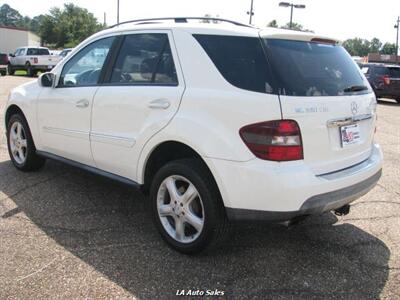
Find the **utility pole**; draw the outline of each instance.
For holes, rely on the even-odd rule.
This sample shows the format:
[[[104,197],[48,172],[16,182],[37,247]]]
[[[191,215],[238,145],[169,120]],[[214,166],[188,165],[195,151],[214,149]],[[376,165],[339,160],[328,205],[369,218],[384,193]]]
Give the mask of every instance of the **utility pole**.
[[[397,20],[396,25],[393,27],[397,29],[396,39],[396,43],[395,58],[396,64],[398,64],[398,54],[399,38],[399,29],[400,19],[400,15]]]
[[[249,10],[247,13],[249,16],[249,23],[251,26],[252,22],[252,18],[254,14],[253,9],[253,1],[255,0],[251,0],[250,12]]]
[[[104,12],[103,22],[103,26],[106,27],[106,12]]]
[[[120,5],[119,4],[119,0],[117,0],[117,24],[119,24],[119,9],[120,11],[119,7]]]
[[[293,8],[303,9],[307,7],[306,6],[302,4],[295,4],[287,2],[280,2],[279,5],[281,7],[290,7],[291,10],[290,15],[290,20],[289,27],[291,30],[293,23]]]

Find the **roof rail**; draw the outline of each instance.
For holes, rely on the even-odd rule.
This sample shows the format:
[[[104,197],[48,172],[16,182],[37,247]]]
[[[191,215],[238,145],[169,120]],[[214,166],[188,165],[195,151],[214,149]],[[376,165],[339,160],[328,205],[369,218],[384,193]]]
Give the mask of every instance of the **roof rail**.
[[[253,26],[226,19],[209,17],[166,17],[162,18],[153,18],[143,19],[131,20],[118,23],[108,27],[109,28],[113,28],[122,25],[130,23],[139,23],[138,26],[140,23],[144,24],[149,24],[156,23],[155,21],[175,20],[175,23],[187,23],[188,20],[203,20],[224,22],[236,25],[236,26],[240,26],[254,28]]]

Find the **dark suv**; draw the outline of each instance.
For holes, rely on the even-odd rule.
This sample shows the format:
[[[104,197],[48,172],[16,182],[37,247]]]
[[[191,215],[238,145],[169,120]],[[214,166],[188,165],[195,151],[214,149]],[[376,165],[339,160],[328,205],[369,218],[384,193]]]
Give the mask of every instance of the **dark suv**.
[[[382,98],[382,97],[394,99],[400,104],[400,66],[385,64],[369,64],[364,64],[360,67],[367,78],[375,93],[377,98]]]
[[[1,76],[5,76],[7,72],[7,66],[9,61],[8,59],[8,55],[6,54],[4,54],[0,53],[0,72]]]

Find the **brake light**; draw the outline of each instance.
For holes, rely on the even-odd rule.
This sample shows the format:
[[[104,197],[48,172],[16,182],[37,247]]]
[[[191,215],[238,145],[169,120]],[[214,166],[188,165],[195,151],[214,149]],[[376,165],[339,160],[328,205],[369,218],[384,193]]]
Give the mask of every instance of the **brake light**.
[[[38,58],[36,57],[33,58],[35,64],[39,63],[38,62]]]
[[[381,76],[381,78],[382,79],[384,84],[387,85],[391,84],[390,83],[390,77],[388,75],[385,75]]]
[[[278,120],[272,121],[258,123],[245,126],[240,129],[239,133],[242,139],[251,152],[257,157],[261,159],[275,161],[286,161],[299,160],[303,159],[303,149],[300,129],[296,121],[292,120]]]

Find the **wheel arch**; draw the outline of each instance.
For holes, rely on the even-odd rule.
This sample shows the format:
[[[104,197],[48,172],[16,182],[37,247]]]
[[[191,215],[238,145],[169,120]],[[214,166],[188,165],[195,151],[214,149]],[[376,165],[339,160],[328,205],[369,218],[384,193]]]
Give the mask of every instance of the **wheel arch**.
[[[5,128],[7,132],[7,126],[10,119],[12,115],[18,113],[22,114],[23,118],[24,117],[26,121],[27,119],[21,108],[17,105],[16,104],[12,104],[6,109],[5,116]]]
[[[189,158],[193,158],[199,160],[208,170],[214,182],[218,186],[214,177],[210,169],[207,164],[204,160],[199,153],[190,146],[185,143],[179,141],[173,140],[167,140],[159,143],[153,147],[147,156],[145,160],[142,168],[139,172],[140,177],[143,184],[143,190],[145,193],[149,191],[150,186],[156,172],[163,166],[169,162],[180,159]]]

